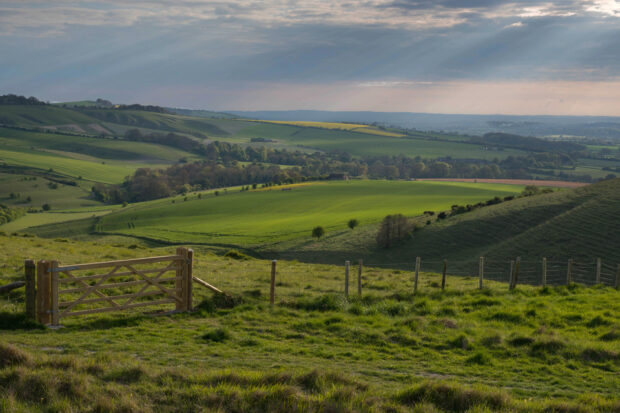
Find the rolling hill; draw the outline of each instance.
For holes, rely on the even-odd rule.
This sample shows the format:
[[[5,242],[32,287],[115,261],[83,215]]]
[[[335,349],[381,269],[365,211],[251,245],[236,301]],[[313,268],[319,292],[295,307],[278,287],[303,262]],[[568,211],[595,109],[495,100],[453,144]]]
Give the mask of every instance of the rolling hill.
[[[374,240],[377,228],[368,227],[360,228],[355,238],[345,231],[334,234],[320,243],[307,244],[290,242],[278,246],[273,252],[284,258],[312,260],[322,256],[328,256],[335,262],[360,258],[379,263],[408,263],[405,268],[411,268],[416,256],[435,261],[445,259],[476,267],[478,258],[484,256],[491,260],[506,262],[520,256],[527,260],[527,272],[540,273],[540,258],[546,257],[558,266],[556,277],[566,277],[567,260],[573,258],[576,264],[575,272],[582,275],[593,273],[595,258],[603,258],[605,276],[610,279],[615,278],[616,266],[620,261],[620,218],[620,179],[614,179],[575,189],[569,189],[515,200],[479,209],[435,222],[414,233],[412,239],[401,245],[387,250],[378,248]]]

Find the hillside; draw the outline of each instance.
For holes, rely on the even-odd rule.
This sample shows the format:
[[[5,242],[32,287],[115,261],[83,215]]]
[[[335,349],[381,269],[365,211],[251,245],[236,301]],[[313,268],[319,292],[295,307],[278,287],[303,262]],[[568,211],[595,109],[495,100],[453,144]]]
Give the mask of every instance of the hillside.
[[[517,194],[523,188],[509,185],[356,180],[340,182],[316,182],[243,191],[233,188],[229,191],[207,192],[134,204],[98,219],[93,229],[100,235],[117,234],[175,243],[190,242],[217,246],[221,245],[252,250],[256,253],[286,240],[297,239],[304,243],[312,243],[311,232],[315,226],[322,225],[329,232],[345,230],[348,219],[357,218],[362,225],[375,225],[386,215],[400,211],[412,215],[418,215],[427,210],[447,210],[453,202],[474,203],[487,200],[497,196],[507,196]],[[71,223],[53,227],[52,233],[48,227],[30,228],[29,233],[63,236],[68,232],[72,232]]]
[[[408,263],[410,269],[417,255],[429,260],[447,259],[451,261],[466,262],[476,267],[478,257],[483,256],[493,260],[506,262],[519,256],[530,262],[528,270],[540,272],[540,258],[545,257],[559,265],[557,277],[562,273],[565,279],[567,259],[572,258],[582,266],[581,271],[594,273],[594,258],[601,257],[605,263],[605,272],[609,278],[615,276],[615,267],[620,261],[620,220],[618,216],[620,209],[620,178],[578,188],[518,199],[500,204],[486,207],[425,226],[414,234],[410,241],[388,250],[378,248],[374,240],[376,228],[361,228],[354,238],[345,231],[328,238],[322,243],[307,245],[290,243],[281,245],[273,252],[280,252],[282,257],[301,259],[329,255],[335,262],[363,257],[370,262],[383,263]]]
[[[309,411],[404,412],[575,412],[618,412],[620,303],[617,290],[600,286],[591,288],[578,286],[541,289],[523,286],[509,292],[505,284],[488,282],[486,290],[477,290],[477,280],[448,276],[446,291],[438,289],[439,274],[421,273],[419,294],[412,295],[413,281],[409,272],[365,267],[362,298],[352,293],[348,300],[342,295],[343,266],[313,265],[279,261],[275,306],[269,306],[269,261],[250,259],[237,260],[213,255],[197,247],[193,274],[231,293],[235,300],[224,300],[195,284],[194,291],[195,312],[168,315],[136,310],[65,318],[61,329],[45,329],[24,319],[24,289],[0,296],[0,409],[7,411],[133,411],[304,412]],[[68,264],[171,254],[172,247],[150,249],[117,241],[111,244],[0,236],[0,286],[19,278],[24,258],[55,259]],[[129,293],[126,286],[115,294]],[[169,310],[170,304],[153,309]]]

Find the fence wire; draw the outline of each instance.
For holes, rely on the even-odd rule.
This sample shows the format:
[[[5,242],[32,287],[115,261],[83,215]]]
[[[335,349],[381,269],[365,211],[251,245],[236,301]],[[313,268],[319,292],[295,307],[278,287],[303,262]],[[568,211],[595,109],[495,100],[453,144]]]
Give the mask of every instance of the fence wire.
[[[489,282],[522,285],[539,286],[544,285],[565,285],[569,283],[592,285],[598,283],[609,286],[615,286],[617,274],[617,266],[604,262],[600,266],[600,273],[596,261],[578,261],[546,260],[546,267],[541,260],[512,260],[483,258],[482,269],[480,260],[421,260],[419,270],[418,291],[438,290],[442,288],[454,290],[472,290],[479,287],[481,269],[483,273],[483,287]],[[360,269],[358,262],[350,261],[347,285],[345,264],[338,267],[315,264],[300,264],[295,262],[279,261],[277,265],[275,287],[277,300],[282,300],[331,294],[343,294],[347,291],[349,296],[356,296],[361,289],[362,293],[388,296],[403,293],[413,293],[415,284],[416,262],[396,262],[387,264],[368,262],[364,262],[361,271],[361,278],[358,278]],[[267,266],[247,268],[240,271],[232,262],[229,267],[220,267],[210,272],[207,280],[225,291],[256,296],[268,296],[271,280],[270,271]]]

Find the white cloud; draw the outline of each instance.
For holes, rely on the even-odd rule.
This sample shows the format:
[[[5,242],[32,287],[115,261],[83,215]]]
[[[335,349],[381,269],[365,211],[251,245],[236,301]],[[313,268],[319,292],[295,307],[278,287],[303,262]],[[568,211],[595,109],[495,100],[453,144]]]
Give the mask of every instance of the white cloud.
[[[505,29],[512,28],[517,28],[522,27],[524,26],[523,22],[520,21],[504,26]]]
[[[616,0],[595,0],[593,5],[587,7],[586,10],[588,11],[600,13],[612,16],[620,17],[620,2]]]

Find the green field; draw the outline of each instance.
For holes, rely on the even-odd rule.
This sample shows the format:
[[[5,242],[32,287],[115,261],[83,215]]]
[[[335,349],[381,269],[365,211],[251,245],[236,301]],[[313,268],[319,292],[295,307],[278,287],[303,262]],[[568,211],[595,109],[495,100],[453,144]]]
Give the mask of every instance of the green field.
[[[416,256],[434,260],[446,258],[450,261],[469,261],[470,265],[476,265],[478,257],[482,256],[506,262],[520,256],[527,261],[527,272],[537,275],[535,281],[539,283],[541,259],[545,257],[556,262],[555,279],[560,282],[566,279],[567,260],[572,258],[577,261],[579,275],[592,281],[595,273],[595,258],[603,259],[605,276],[612,284],[620,261],[620,252],[617,247],[620,242],[620,221],[616,218],[620,207],[620,178],[575,189],[567,189],[548,194],[522,198],[455,216],[440,221],[427,217],[419,217],[418,221],[423,225],[429,219],[432,223],[415,232],[411,240],[387,250],[377,248],[375,240],[377,226],[367,226],[356,229],[354,238],[348,230],[335,231],[319,243],[308,243],[297,239],[284,242],[265,252],[266,256],[312,261],[329,256],[328,262],[340,262],[362,258],[369,262],[382,263],[409,263],[402,268],[411,268]]]
[[[362,225],[376,223],[388,214],[401,213],[408,215],[418,215],[427,210],[438,211],[448,209],[455,203],[464,204],[484,201],[497,196],[515,195],[523,188],[507,185],[388,181],[342,181],[293,185],[285,192],[281,186],[266,190],[222,193],[219,197],[213,195],[199,199],[194,193],[184,202],[182,197],[177,197],[174,205],[169,198],[128,207],[118,212],[101,218],[97,231],[104,233],[118,233],[173,242],[195,242],[215,244],[227,244],[245,247],[272,245],[287,239],[298,238],[310,241],[310,232],[314,226],[321,225],[329,232],[345,228],[348,220],[354,218],[359,220]]]
[[[160,316],[136,311],[64,319],[60,330],[42,329],[23,320],[24,289],[0,297],[0,410],[5,411],[133,411],[304,412],[309,411],[404,412],[616,412],[620,407],[619,292],[610,288],[574,286],[541,289],[521,286],[511,293],[504,284],[489,282],[479,291],[476,278],[448,276],[446,291],[439,290],[439,274],[422,272],[417,296],[412,294],[413,282],[409,272],[365,267],[362,297],[342,295],[343,266],[312,265],[278,261],[275,307],[268,306],[270,262],[253,259],[238,261],[203,252],[197,248],[194,275],[211,282],[235,297],[232,304],[195,285],[194,292],[195,313]],[[19,279],[24,258],[57,259],[65,264],[170,254],[174,248],[150,249],[83,242],[0,236],[0,284]]]

